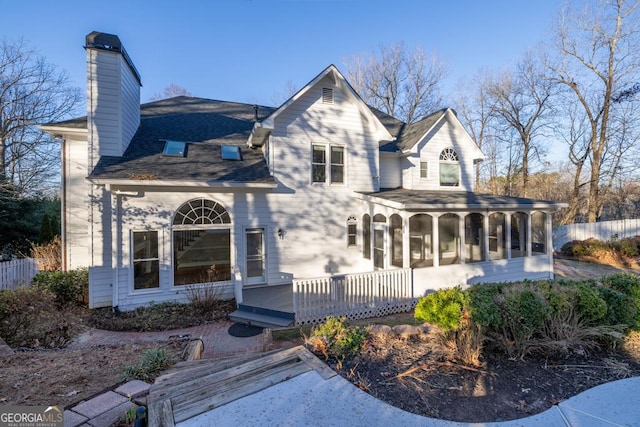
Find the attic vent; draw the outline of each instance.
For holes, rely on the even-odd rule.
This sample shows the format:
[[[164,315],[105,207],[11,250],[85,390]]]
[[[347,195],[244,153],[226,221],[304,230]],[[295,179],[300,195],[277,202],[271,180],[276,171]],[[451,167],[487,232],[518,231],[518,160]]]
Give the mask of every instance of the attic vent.
[[[222,145],[222,159],[225,160],[242,160],[241,156],[240,147],[238,146]]]
[[[332,104],[334,103],[333,89],[324,87],[322,89],[322,101],[323,103]]]
[[[166,140],[165,145],[163,152],[163,156],[180,157],[184,157],[186,149],[186,143],[181,141]]]

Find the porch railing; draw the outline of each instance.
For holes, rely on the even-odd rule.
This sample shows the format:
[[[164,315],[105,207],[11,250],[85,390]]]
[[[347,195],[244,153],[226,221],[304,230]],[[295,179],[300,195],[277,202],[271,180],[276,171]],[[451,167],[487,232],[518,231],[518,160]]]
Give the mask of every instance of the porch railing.
[[[376,317],[410,310],[416,304],[412,294],[412,276],[411,269],[398,269],[355,274],[341,275],[310,279],[293,279],[294,308],[296,319],[296,324],[300,325],[323,322],[328,316],[345,316],[350,319],[356,319]]]

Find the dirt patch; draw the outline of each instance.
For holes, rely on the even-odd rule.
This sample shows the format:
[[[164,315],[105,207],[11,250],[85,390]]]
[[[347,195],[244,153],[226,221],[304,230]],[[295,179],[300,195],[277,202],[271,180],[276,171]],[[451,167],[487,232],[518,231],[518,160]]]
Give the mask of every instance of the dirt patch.
[[[149,343],[140,345],[98,346],[84,349],[58,350],[20,351],[0,359],[0,404],[41,405],[58,405],[64,407],[70,404],[86,399],[107,389],[113,388],[120,383],[119,375],[123,373],[125,365],[135,363],[144,350],[154,345]]]
[[[491,422],[517,419],[541,412],[559,402],[597,385],[624,378],[640,375],[640,334],[634,333],[626,342],[623,350],[616,352],[601,351],[554,358],[530,358],[524,361],[512,360],[498,353],[487,352],[483,366],[476,369],[450,362],[446,351],[431,334],[417,339],[405,340],[394,337],[374,339],[360,355],[344,362],[339,374],[377,398],[397,407],[419,415],[461,422]],[[332,368],[337,369],[337,364],[333,363]]]

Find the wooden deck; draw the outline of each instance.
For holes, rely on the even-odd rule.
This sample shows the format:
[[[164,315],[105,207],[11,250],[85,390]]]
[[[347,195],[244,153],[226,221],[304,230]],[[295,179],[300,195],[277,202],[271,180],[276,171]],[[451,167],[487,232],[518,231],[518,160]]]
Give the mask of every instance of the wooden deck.
[[[314,370],[327,380],[337,374],[301,345],[292,349],[280,350],[262,354],[254,354],[224,359],[183,362],[157,379],[151,388],[147,398],[149,427],[172,426],[208,411],[267,388],[309,371]]]

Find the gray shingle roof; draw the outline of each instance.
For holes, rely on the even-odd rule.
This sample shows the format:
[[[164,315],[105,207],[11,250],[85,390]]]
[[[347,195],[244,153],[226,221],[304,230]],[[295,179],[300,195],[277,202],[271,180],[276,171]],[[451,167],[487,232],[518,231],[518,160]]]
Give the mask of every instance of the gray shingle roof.
[[[384,152],[391,152],[410,150],[425,134],[445,113],[447,109],[443,109],[431,114],[416,122],[411,124],[407,124],[377,109],[370,107],[372,111],[389,131],[392,135],[396,137],[396,141],[386,141],[381,143],[380,150]]]
[[[122,157],[102,156],[90,176],[93,179],[132,179],[139,178],[165,180],[247,182],[274,183],[261,151],[248,148],[246,143],[254,124],[254,106],[250,104],[227,102],[181,96],[142,105],[140,126]],[[188,142],[185,158],[162,156],[165,140],[175,140]],[[221,148],[223,144],[241,146],[242,161],[227,161],[221,159]],[[258,119],[263,118],[272,112],[272,107],[258,107]]]
[[[564,203],[518,197],[504,196],[458,191],[417,190],[399,189],[382,190],[376,193],[365,193],[372,201],[389,202],[400,205],[401,208],[409,210],[421,210],[462,209],[466,210],[481,209],[487,209],[498,210],[502,208],[519,209],[549,209],[565,207]]]

